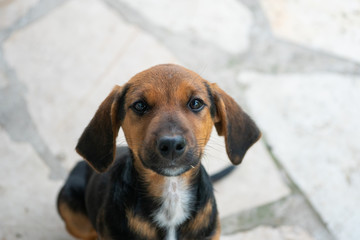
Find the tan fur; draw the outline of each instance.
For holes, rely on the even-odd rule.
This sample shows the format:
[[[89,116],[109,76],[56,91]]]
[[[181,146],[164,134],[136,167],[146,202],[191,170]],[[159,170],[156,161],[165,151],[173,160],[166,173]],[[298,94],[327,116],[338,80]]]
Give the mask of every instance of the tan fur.
[[[205,228],[209,223],[211,214],[212,214],[212,204],[210,199],[206,204],[204,208],[196,214],[195,218],[191,220],[192,221],[188,224],[187,225],[186,231],[190,230],[191,231],[197,231],[197,230]]]
[[[86,216],[80,213],[73,212],[65,203],[60,203],[59,208],[59,212],[65,223],[67,231],[71,234],[77,238],[80,238],[84,240],[96,240],[97,238],[97,234],[90,221]]]
[[[211,240],[218,240],[220,239],[221,231],[221,227],[219,217],[217,220],[217,226],[216,230],[214,234],[211,238]]]
[[[162,195],[163,188],[165,181],[165,180],[164,176],[158,174],[149,169],[147,169],[141,164],[140,160],[136,160],[135,163],[135,167],[140,174],[139,175],[142,179],[143,182],[146,183],[149,194],[153,197],[160,198]]]
[[[141,235],[143,238],[148,239],[158,239],[157,232],[155,228],[148,222],[142,219],[141,218],[141,217],[135,215],[132,210],[126,210],[126,216],[127,214],[129,228],[133,230],[135,232]]]
[[[132,149],[134,156],[135,166],[143,179],[148,185],[149,192],[152,196],[161,197],[162,184],[165,182],[163,177],[145,168],[139,159],[143,149],[144,144],[154,142],[155,135],[151,132],[159,128],[162,123],[160,118],[167,114],[177,119],[186,130],[185,137],[188,141],[189,146],[197,145],[199,153],[199,157],[202,155],[204,148],[210,137],[213,124],[214,124],[208,107],[196,115],[187,109],[187,104],[194,91],[197,92],[197,97],[204,99],[207,106],[211,105],[207,91],[204,86],[205,80],[195,73],[191,71],[175,65],[176,71],[152,72],[152,69],[140,73],[136,75],[128,82],[134,90],[127,93],[125,104],[125,109],[129,108],[129,106],[140,98],[145,98],[148,104],[158,108],[152,110],[152,115],[139,119],[134,112],[129,111],[122,124],[128,145]],[[176,82],[170,84],[164,79],[172,74],[172,82]],[[192,169],[186,173],[189,176],[193,175],[197,170]],[[161,91],[157,84],[161,84],[163,78],[162,87],[166,89]],[[190,81],[184,81],[184,76],[192,80]],[[143,79],[149,80],[145,83]],[[192,166],[197,168],[200,166]],[[175,84],[178,87],[174,88]]]

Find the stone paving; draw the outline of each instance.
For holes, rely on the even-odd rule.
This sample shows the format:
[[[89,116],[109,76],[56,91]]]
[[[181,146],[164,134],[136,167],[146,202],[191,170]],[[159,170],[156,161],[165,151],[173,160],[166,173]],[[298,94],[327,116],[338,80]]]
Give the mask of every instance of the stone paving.
[[[264,136],[247,154],[242,164],[229,176],[215,185],[222,225],[223,239],[256,240],[360,240],[360,144],[360,127],[360,3],[356,0],[331,1],[291,0],[181,0],[0,0],[0,151],[2,158],[0,162],[0,240],[21,239],[71,239],[56,212],[55,199],[67,173],[79,157],[73,150],[78,138],[100,103],[115,84],[123,84],[136,73],[159,63],[177,63],[196,71],[211,82],[216,82],[239,102],[257,122]],[[211,173],[229,164],[224,148],[223,139],[214,133],[209,143],[203,163]],[[124,137],[119,135],[118,144],[125,144]]]

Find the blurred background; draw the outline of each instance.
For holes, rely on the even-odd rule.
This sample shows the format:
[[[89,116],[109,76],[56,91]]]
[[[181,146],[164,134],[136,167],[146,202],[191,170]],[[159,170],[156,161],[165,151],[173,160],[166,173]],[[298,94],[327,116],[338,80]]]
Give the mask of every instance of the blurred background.
[[[258,240],[356,240],[360,239],[360,46],[360,0],[88,0],[0,0],[0,240],[21,239],[72,239],[66,232],[55,206],[56,196],[68,172],[79,158],[74,149],[78,138],[100,104],[115,84],[122,85],[138,72],[160,63],[176,63],[193,70],[211,82],[216,82],[233,97],[255,120],[263,132],[263,138],[250,149],[241,165],[229,176],[214,186],[221,216],[223,239]],[[202,162],[211,173],[230,164],[225,152],[223,140],[214,133]],[[125,144],[124,138],[119,136],[118,144]]]

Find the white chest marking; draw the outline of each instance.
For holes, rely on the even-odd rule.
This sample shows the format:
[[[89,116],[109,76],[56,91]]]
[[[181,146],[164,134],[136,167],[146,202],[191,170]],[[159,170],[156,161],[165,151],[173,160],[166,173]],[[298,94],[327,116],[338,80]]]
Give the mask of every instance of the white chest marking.
[[[178,177],[167,177],[165,182],[163,191],[162,196],[162,202],[161,206],[154,214],[154,218],[156,222],[159,226],[167,229],[167,235],[166,240],[176,240],[176,226],[182,223],[188,218],[189,218],[191,209],[190,209],[192,198],[189,190],[187,185],[184,180]]]

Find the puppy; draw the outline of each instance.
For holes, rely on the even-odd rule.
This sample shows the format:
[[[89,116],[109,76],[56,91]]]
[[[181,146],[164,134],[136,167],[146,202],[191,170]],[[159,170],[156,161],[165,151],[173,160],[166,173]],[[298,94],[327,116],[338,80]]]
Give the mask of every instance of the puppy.
[[[168,240],[183,239],[195,240],[204,239],[220,239],[220,225],[211,181],[200,161],[214,125],[219,135],[224,136],[228,157],[234,165],[240,164],[246,152],[260,137],[260,131],[248,115],[237,105],[235,101],[215,84],[211,84],[195,73],[178,65],[167,64],[156,66],[137,74],[122,87],[116,86],[101,105],[79,139],[76,150],[86,161],[81,161],[75,166],[58,196],[58,210],[70,234],[79,239],[164,239]],[[121,126],[129,147],[115,148],[116,139]]]

